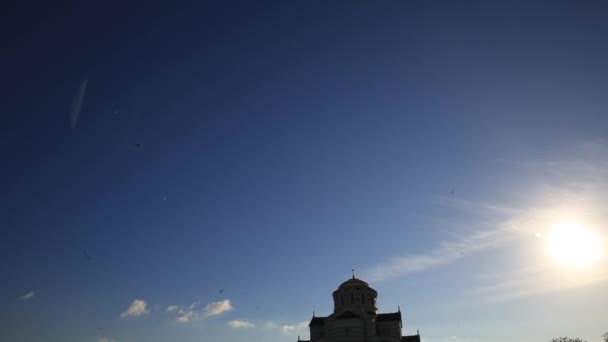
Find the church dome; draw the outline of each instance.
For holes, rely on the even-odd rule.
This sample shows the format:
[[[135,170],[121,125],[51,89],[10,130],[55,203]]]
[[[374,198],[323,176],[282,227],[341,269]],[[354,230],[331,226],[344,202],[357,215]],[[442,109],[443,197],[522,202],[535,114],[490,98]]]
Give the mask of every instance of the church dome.
[[[377,293],[369,284],[362,280],[355,278],[354,269],[352,278],[345,281],[334,291],[332,295],[334,300],[334,313],[340,315],[346,312],[359,312],[373,315],[377,310],[376,303]]]
[[[352,286],[362,286],[369,287],[369,284],[359,279],[352,277],[354,278],[349,279],[341,284],[338,288],[342,288]]]

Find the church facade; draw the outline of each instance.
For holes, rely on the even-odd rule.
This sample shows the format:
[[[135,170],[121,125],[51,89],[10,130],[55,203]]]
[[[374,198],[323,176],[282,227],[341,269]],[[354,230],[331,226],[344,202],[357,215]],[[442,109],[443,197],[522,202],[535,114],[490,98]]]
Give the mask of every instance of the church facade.
[[[310,340],[297,340],[301,342],[420,342],[420,335],[402,336],[402,318],[400,310],[392,313],[377,313],[378,309],[376,304],[377,292],[365,282],[356,278],[353,271],[352,278],[344,282],[333,293],[334,311],[330,316],[322,317],[313,315],[309,325],[310,331]]]

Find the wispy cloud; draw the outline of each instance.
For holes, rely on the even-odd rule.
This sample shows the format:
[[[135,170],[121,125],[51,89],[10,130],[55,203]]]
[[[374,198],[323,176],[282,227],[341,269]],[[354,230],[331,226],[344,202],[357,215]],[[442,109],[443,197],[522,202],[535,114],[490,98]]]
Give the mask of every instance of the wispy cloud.
[[[553,160],[539,160],[522,164],[522,166],[538,176],[535,181],[538,185],[534,192],[533,199],[515,215],[505,222],[511,229],[525,235],[537,237],[535,247],[537,251],[534,257],[526,260],[527,265],[518,265],[502,272],[492,271],[487,275],[479,279],[481,283],[471,294],[490,302],[508,300],[514,298],[554,292],[601,283],[608,281],[608,255],[604,255],[592,265],[585,268],[573,269],[563,269],[547,256],[544,238],[554,226],[565,223],[574,223],[595,231],[598,235],[598,239],[605,244],[608,239],[608,231],[604,224],[608,216],[608,209],[605,204],[608,203],[608,159],[605,153],[608,149],[608,141],[593,141],[575,147],[571,152],[572,157]]]
[[[592,269],[572,271],[576,276],[565,276],[563,270],[553,264],[546,262],[539,262],[521,270],[512,270],[508,275],[504,274],[495,274],[494,280],[486,278],[479,280],[484,283],[468,293],[473,297],[480,298],[485,302],[493,303],[521,297],[557,292],[569,289],[601,283],[608,281],[608,263],[604,261],[599,265]]]
[[[556,291],[608,281],[608,255],[595,265],[594,271],[585,272],[581,271],[571,279],[564,279],[564,269],[555,269],[555,263],[544,252],[543,236],[559,222],[574,221],[593,229],[608,242],[608,231],[602,223],[608,219],[608,157],[605,152],[608,148],[608,141],[595,141],[580,145],[567,151],[567,156],[552,159],[517,162],[508,161],[506,167],[516,168],[518,176],[525,175],[519,179],[508,179],[503,182],[509,186],[503,189],[502,197],[511,199],[502,201],[492,199],[485,201],[474,201],[459,197],[442,197],[435,200],[440,206],[461,212],[467,218],[453,226],[469,226],[469,230],[455,229],[452,237],[444,233],[444,238],[427,252],[396,256],[379,265],[361,271],[365,278],[376,283],[449,264],[471,254],[485,252],[507,247],[520,253],[524,249],[536,257],[523,261],[526,265],[510,264],[498,274],[495,269],[487,270],[487,276],[478,277],[479,285],[471,294],[493,301]]]
[[[136,317],[150,313],[147,309],[147,303],[143,300],[135,299],[131,304],[127,310],[120,315],[121,318],[132,316]]]
[[[182,323],[186,323],[195,320],[202,319],[203,317],[202,313],[198,310],[194,310],[196,307],[200,305],[200,301],[197,301],[184,308],[182,308],[178,309],[178,314],[177,321]]]
[[[28,300],[34,298],[35,294],[34,290],[29,292],[19,297],[20,299],[24,300]]]
[[[178,316],[177,319],[178,322],[185,323],[210,317],[219,315],[226,312],[230,311],[234,309],[231,304],[230,300],[225,300],[217,302],[212,302],[208,304],[202,309],[198,309],[200,302],[195,302],[188,306],[183,308],[179,308],[176,306],[169,306],[166,311],[173,312],[177,311]]]
[[[263,328],[270,329],[274,329],[278,327],[278,326],[275,322],[271,321],[266,321],[263,326],[265,327]]]
[[[195,320],[203,318],[200,314],[192,310],[184,310],[182,309],[178,311],[179,316],[177,317],[177,321],[182,323],[186,323]]]
[[[84,98],[85,97],[88,80],[85,79],[81,84],[78,91],[73,103],[71,117],[71,128],[76,128],[76,127],[78,123],[78,119],[81,111]]]
[[[307,327],[309,323],[308,321],[303,321],[293,325],[285,325],[281,326],[281,331],[284,333],[289,333],[294,331],[303,329]]]
[[[255,324],[248,321],[237,320],[233,320],[228,322],[228,325],[234,328],[254,328],[255,326]]]
[[[180,308],[176,305],[171,305],[166,308],[166,312],[173,312],[178,310]]]
[[[458,259],[483,250],[501,245],[510,238],[509,232],[504,229],[494,230],[478,231],[452,241],[443,241],[434,249],[428,253],[415,255],[408,255],[400,257],[394,257],[384,264],[368,269],[362,271],[366,278],[373,282],[380,282],[388,279],[405,276],[415,272],[422,271],[450,263]]]
[[[96,342],[117,342],[116,340],[109,338],[99,338],[101,339],[97,339]]]

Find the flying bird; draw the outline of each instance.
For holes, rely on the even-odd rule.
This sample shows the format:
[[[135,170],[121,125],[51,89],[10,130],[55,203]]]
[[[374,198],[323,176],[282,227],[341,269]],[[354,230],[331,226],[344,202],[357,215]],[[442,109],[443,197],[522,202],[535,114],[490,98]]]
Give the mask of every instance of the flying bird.
[[[82,250],[83,256],[88,260],[92,261],[94,260],[91,256],[90,257],[87,253],[83,248]]]
[[[223,293],[224,289],[222,289],[218,292],[221,294]]]
[[[451,192],[451,195],[454,195],[455,191],[453,189]]]
[[[138,148],[138,149],[142,146],[138,143],[135,144],[136,148]]]

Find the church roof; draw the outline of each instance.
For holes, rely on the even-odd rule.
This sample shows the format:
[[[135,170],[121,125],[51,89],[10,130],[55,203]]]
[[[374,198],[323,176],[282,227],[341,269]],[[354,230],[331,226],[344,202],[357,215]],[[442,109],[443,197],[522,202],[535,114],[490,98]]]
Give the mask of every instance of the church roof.
[[[355,318],[359,318],[361,317],[357,315],[350,311],[346,311],[341,315],[336,318],[340,319]]]
[[[397,313],[389,313],[377,314],[376,319],[377,322],[398,321],[401,321],[401,313],[399,312],[395,312]]]
[[[369,284],[359,279],[353,277],[353,278],[350,279],[344,282],[340,285],[340,288],[344,287],[355,286],[362,286],[369,287]]]
[[[401,342],[420,342],[420,335],[412,335],[410,336],[402,336]]]
[[[327,317],[313,317],[310,322],[309,325],[310,326],[317,326],[324,325],[325,323],[325,318]]]

